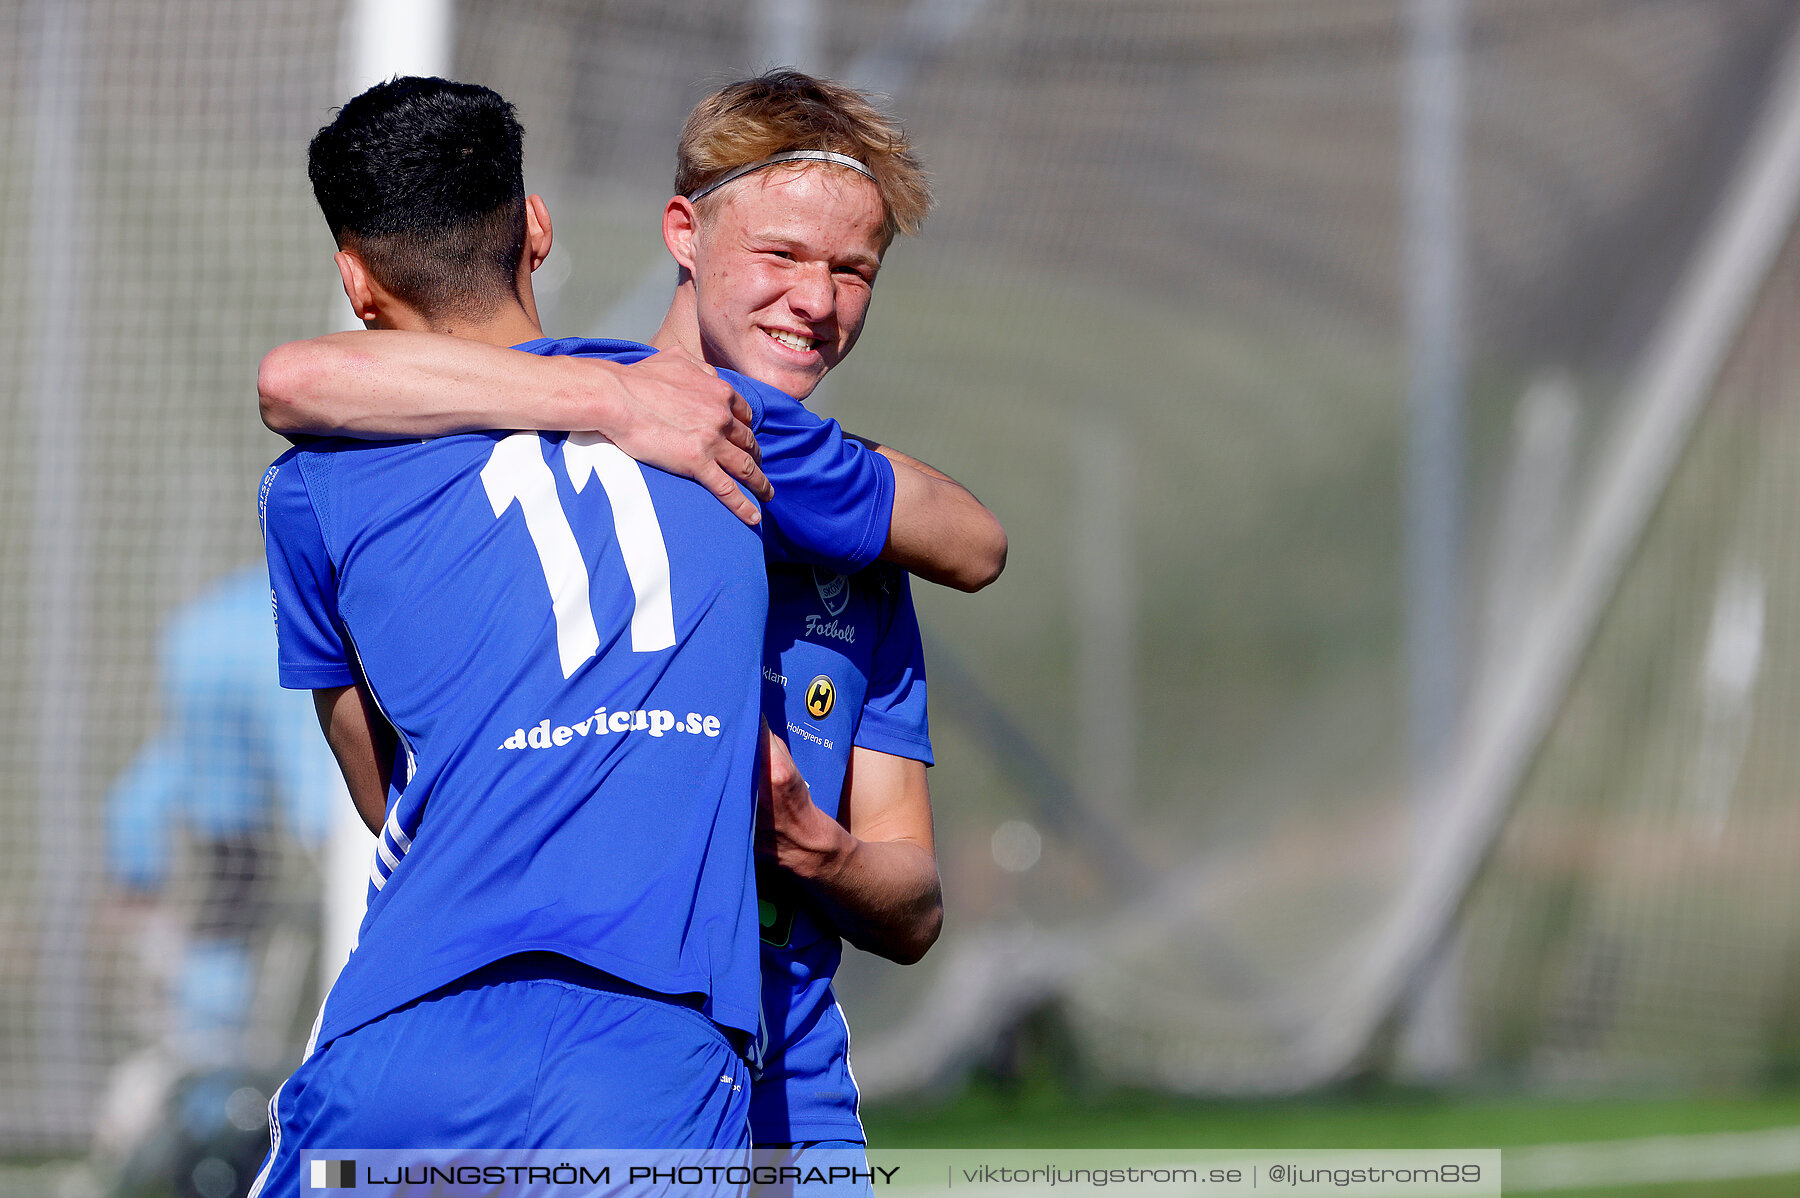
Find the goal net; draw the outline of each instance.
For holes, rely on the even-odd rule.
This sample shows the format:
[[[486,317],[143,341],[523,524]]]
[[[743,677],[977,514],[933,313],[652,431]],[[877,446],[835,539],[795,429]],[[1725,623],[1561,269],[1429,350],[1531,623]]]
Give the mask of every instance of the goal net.
[[[882,91],[916,135],[940,200],[922,235],[891,247],[863,340],[813,403],[961,478],[1006,521],[1013,551],[1005,578],[974,598],[918,587],[931,667],[939,855],[949,919],[942,943],[908,970],[849,953],[840,989],[869,1095],[933,1083],[986,1058],[1020,1018],[1051,1008],[1104,1077],[1198,1092],[1294,1090],[1367,1067],[1534,1086],[1724,1083],[1787,1075],[1800,1060],[1800,855],[1788,713],[1800,675],[1790,644],[1800,565],[1790,542],[1800,269],[1778,193],[1796,21],[1786,0],[859,0],[465,0],[450,6],[453,72],[513,99],[526,126],[527,181],[554,213],[557,246],[536,280],[547,332],[647,336],[675,276],[657,232],[679,123],[696,99],[731,75],[789,63]],[[193,716],[194,660],[220,661],[231,589],[258,560],[256,481],[281,446],[255,419],[254,368],[266,348],[339,325],[332,246],[305,184],[304,145],[345,96],[346,7],[290,0],[18,0],[0,22],[0,405],[0,1128],[0,1154],[81,1151],[144,1059],[290,1068],[317,995],[325,790],[279,713]],[[1419,458],[1424,377],[1458,403],[1446,451]],[[1419,574],[1420,496],[1438,495],[1449,554]],[[1417,650],[1421,594],[1438,596],[1437,693]],[[233,764],[195,772],[165,756],[191,731]],[[1421,755],[1421,694],[1440,694],[1440,756]],[[1420,460],[1446,466],[1442,490],[1417,491]]]

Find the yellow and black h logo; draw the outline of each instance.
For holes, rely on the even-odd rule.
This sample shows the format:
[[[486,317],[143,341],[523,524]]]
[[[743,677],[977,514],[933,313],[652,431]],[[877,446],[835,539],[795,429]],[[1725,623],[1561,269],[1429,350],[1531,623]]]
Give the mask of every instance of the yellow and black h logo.
[[[829,676],[819,675],[809,683],[805,696],[806,710],[815,719],[822,719],[829,715],[835,705],[835,687]]]

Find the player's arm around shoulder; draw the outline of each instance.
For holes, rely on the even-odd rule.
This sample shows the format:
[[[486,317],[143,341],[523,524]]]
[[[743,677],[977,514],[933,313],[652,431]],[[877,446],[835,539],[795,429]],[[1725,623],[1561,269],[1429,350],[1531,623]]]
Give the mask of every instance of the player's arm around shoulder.
[[[930,582],[973,593],[992,583],[1005,570],[1009,541],[998,517],[952,477],[898,450],[862,439],[894,465],[895,485],[894,510],[887,544],[881,557]]]
[[[821,563],[852,574],[879,558],[930,581],[968,591],[979,590],[998,577],[1005,564],[1007,543],[1001,522],[962,485],[914,458],[843,430],[836,420],[823,419],[783,392],[740,376],[731,376],[746,393],[757,396],[761,419],[756,430],[764,452],[764,468],[774,485],[777,498],[770,511],[780,538],[775,559]]]
[[[919,961],[939,937],[943,917],[941,886],[935,859],[929,791],[924,762],[860,747],[853,748],[838,819],[834,820],[813,802],[805,782],[782,741],[765,731],[766,773],[758,824],[758,853],[795,875],[831,917],[841,936],[857,947],[904,965]]]
[[[438,333],[396,329],[338,333],[278,346],[263,358],[258,375],[259,407],[265,425],[282,436],[339,435],[373,439],[438,436],[492,429],[599,431],[637,461],[702,484],[747,524],[757,524],[761,514],[738,483],[766,502],[773,494],[760,468],[750,406],[707,365],[679,352],[660,353],[628,366],[592,356],[540,355]]]

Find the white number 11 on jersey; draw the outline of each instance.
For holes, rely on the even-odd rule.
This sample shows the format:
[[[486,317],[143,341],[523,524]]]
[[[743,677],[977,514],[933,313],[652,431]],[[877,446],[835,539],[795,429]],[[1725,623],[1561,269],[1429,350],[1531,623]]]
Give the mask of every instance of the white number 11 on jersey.
[[[589,574],[536,433],[519,431],[498,441],[480,476],[497,519],[516,501],[520,506],[549,589],[562,670],[565,679],[598,651],[599,637],[592,611]],[[576,433],[565,439],[562,454],[570,482],[579,493],[591,477],[597,477],[613,509],[615,533],[633,592],[632,647],[635,652],[659,651],[675,645],[666,543],[640,466],[614,445],[593,433]]]

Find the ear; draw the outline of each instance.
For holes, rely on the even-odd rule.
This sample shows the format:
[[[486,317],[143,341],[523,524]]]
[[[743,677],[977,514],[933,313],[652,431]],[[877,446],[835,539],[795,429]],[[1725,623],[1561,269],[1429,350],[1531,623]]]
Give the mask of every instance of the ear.
[[[527,236],[525,243],[525,253],[529,269],[534,272],[547,257],[552,246],[553,232],[550,217],[545,203],[539,194],[531,194],[526,199]]]
[[[694,274],[700,220],[692,202],[682,195],[675,195],[667,201],[663,215],[663,237],[667,248],[679,265],[690,275]]]
[[[372,327],[380,315],[373,282],[364,263],[355,251],[340,249],[334,256],[345,293],[357,318]]]

